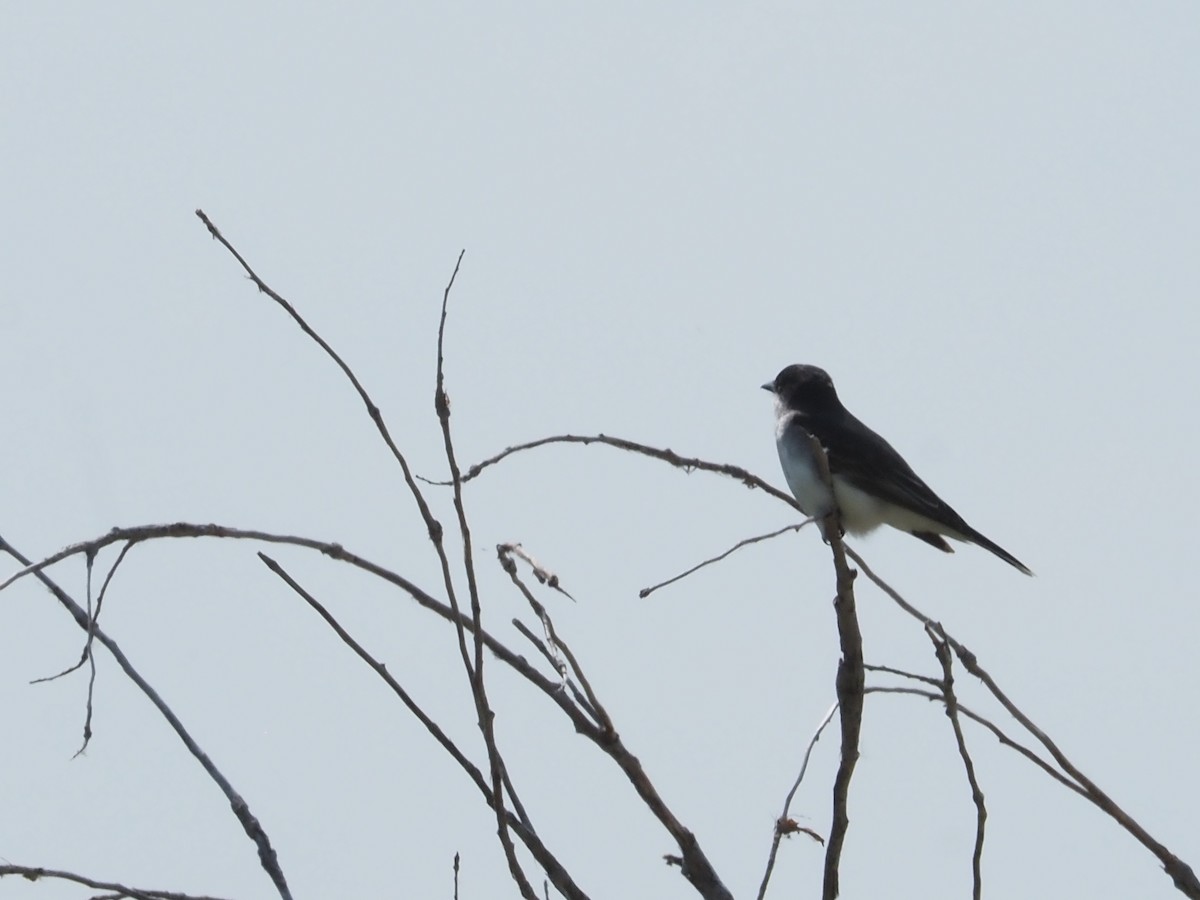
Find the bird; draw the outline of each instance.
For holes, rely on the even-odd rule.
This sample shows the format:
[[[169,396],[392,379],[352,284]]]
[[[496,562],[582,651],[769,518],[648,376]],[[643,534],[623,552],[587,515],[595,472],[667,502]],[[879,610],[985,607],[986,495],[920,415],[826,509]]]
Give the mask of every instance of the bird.
[[[798,364],[784,367],[772,381],[761,386],[775,397],[776,443],[785,479],[804,514],[822,519],[837,508],[843,530],[859,536],[886,524],[948,553],[954,550],[945,537],[980,546],[1029,576],[1034,573],[1016,557],[972,527],[915,473],[901,455],[883,438],[857,419],[841,402],[829,374],[818,366]],[[819,441],[827,456],[833,491],[820,476],[810,435]]]

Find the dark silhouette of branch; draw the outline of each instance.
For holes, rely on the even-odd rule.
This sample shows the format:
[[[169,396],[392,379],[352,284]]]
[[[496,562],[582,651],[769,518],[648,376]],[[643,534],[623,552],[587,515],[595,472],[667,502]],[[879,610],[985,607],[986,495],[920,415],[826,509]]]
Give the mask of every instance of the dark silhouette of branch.
[[[513,454],[557,443],[580,444],[586,445],[599,444],[651,457],[688,472],[695,471],[706,471],[737,479],[750,488],[757,488],[802,512],[792,496],[781,491],[747,470],[730,464],[715,463],[698,458],[680,456],[669,449],[661,449],[626,439],[599,434],[595,435],[577,435],[565,434],[546,437],[512,446],[470,467],[461,479],[465,483],[477,478],[482,472]],[[450,486],[452,482],[427,482],[442,486]]]
[[[848,554],[868,577],[903,610],[929,628],[948,644],[967,671],[981,680],[988,690],[1000,703],[1048,752],[1065,773],[1079,785],[1087,799],[1117,822],[1158,859],[1178,890],[1193,900],[1200,900],[1200,881],[1191,867],[1172,853],[1075,766],[1061,750],[999,687],[994,680],[979,664],[974,654],[947,632],[942,626],[918,610],[870,569],[857,553],[848,549]]]
[[[790,815],[790,809],[794,798],[806,773],[813,749],[838,709],[836,701],[820,722],[806,746],[797,778],[786,796],[782,811],[773,830],[773,838],[766,867],[757,896],[757,900],[764,900],[773,871],[779,847],[783,837],[795,831],[795,827]]]
[[[505,853],[511,876],[525,900],[538,900],[536,893],[521,867],[508,829],[504,806],[502,784],[508,784],[511,793],[511,783],[497,743],[494,728],[494,714],[489,704],[484,677],[484,663],[481,621],[482,612],[474,563],[471,533],[463,501],[461,472],[455,455],[450,424],[450,400],[445,388],[444,343],[449,297],[465,251],[461,251],[443,295],[437,339],[435,409],[443,437],[445,455],[452,476],[453,498],[463,552],[463,569],[466,575],[473,627],[473,663],[468,659],[463,628],[458,629],[460,645],[476,708],[479,726],[487,752],[495,803],[493,807],[497,818],[497,834]],[[452,595],[452,605],[456,605]]]
[[[457,618],[459,604],[444,541],[444,528],[433,515],[403,454],[395,442],[378,407],[351,368],[323,337],[319,335],[289,302],[265,283],[202,210],[197,209],[196,214],[214,238],[231,253],[260,291],[275,301],[334,362],[356,390],[383,441],[400,467],[405,481],[422,517],[440,563],[446,595],[454,612],[460,648],[477,711],[477,719],[488,753],[498,803],[496,808],[498,836],[508,861],[511,873],[525,900],[537,900],[535,892],[521,871],[502,811],[504,797],[499,788],[505,778],[504,767],[494,736],[494,715],[487,702],[485,685],[480,671],[483,661],[479,624],[480,607],[473,564],[470,533],[461,499],[461,480],[454,454],[449,425],[449,400],[444,390],[444,367],[443,348],[448,299],[464,253],[460,253],[450,280],[444,291],[438,335],[437,375],[435,405],[442,428],[447,459],[451,469],[471,607],[475,628],[474,663],[466,647],[466,634]]]
[[[681,849],[684,874],[705,900],[729,900],[732,896],[716,874],[692,833],[670,811],[636,757],[623,743],[601,705],[596,710],[606,724],[598,728],[588,713],[571,701],[558,682],[548,678],[500,641],[481,628],[482,640],[489,651],[538,689],[567,715],[576,731],[591,741],[613,759],[653,814],[664,826]],[[438,601],[406,578],[346,550],[342,545],[300,537],[207,524],[172,523],[167,525],[143,526],[114,529],[101,537],[66,548],[35,563],[17,555],[24,567],[0,585],[0,590],[29,575],[45,579],[42,569],[75,555],[98,550],[113,543],[130,540],[144,541],[193,537],[243,539],[305,547],[373,574],[402,589],[420,605],[451,623],[471,630],[474,626],[471,618]],[[80,628],[87,628],[87,614],[75,605]],[[98,628],[97,638],[108,647],[108,638]],[[510,828],[520,821],[513,817],[507,821]],[[164,706],[164,712],[174,724],[176,720]],[[548,872],[556,886],[554,872]],[[578,673],[583,670],[575,663]]]
[[[291,894],[274,850],[266,833],[241,796],[190,735],[179,719],[153,688],[136,670],[114,640],[107,635],[87,612],[41,570],[52,562],[47,559],[35,565],[0,535],[0,550],[18,560],[25,567],[0,585],[0,591],[24,575],[34,575],[56,598],[74,619],[78,626],[106,648],[125,674],[155,706],[200,765],[226,796],[237,819],[257,848],[261,865],[271,879],[283,900],[291,900]],[[55,561],[80,552],[93,553],[106,544],[126,539],[110,532],[109,536],[84,546],[77,545],[71,553],[61,552]]]
[[[15,875],[32,882],[47,879],[63,880],[106,892],[113,898],[132,898],[132,900],[220,900],[220,898],[203,895],[195,895],[172,891],[128,887],[120,883],[104,881],[66,871],[36,867],[22,866],[4,863],[0,865],[0,878]]]
[[[833,791],[833,815],[826,851],[822,895],[824,900],[835,900],[839,893],[839,875],[841,854],[849,825],[848,808],[849,786],[858,760],[865,682],[862,637],[856,611],[853,584],[857,573],[847,564],[839,512],[835,502],[822,521],[822,531],[830,547],[835,566],[836,588],[835,608],[841,652],[836,681],[841,730],[840,760]],[[833,495],[833,483],[826,452],[815,436],[809,435],[810,445],[816,460],[819,476]]]
[[[777,537],[789,532],[798,531],[816,520],[810,518],[800,523],[792,525],[764,534],[745,539],[738,542],[719,555],[706,559],[683,572],[655,585],[641,589],[638,594],[640,598],[648,597],[651,593],[681,580],[708,566],[721,561],[728,557],[738,550],[750,545]]]
[[[33,679],[30,684],[40,684],[59,679],[79,669],[89,660],[93,642],[93,635],[90,628],[78,661],[54,675]],[[134,542],[129,542],[121,549],[116,560],[109,570],[100,591],[93,616],[97,621],[101,611],[108,587],[118,567],[125,558],[130,549],[134,546]]]
[[[959,753],[964,765],[976,810],[976,829],[974,849],[972,858],[973,900],[981,900],[982,890],[982,872],[981,865],[987,815],[984,795],[978,782],[973,761],[967,749],[959,717],[959,708],[954,686],[951,652],[948,643],[927,626],[925,630],[933,644],[943,675],[940,686],[946,715],[951,723]]]
[[[321,617],[345,644],[383,680],[428,732],[468,776],[480,791],[488,805],[506,818],[506,829],[511,828],[543,869],[562,895],[573,900],[587,900],[587,895],[578,887],[565,869],[539,838],[522,809],[519,817],[506,809],[502,802],[498,802],[495,784],[489,785],[481,772],[388,671],[386,667],[357,642],[319,601],[296,581],[277,561],[260,551],[259,557],[269,569],[277,575]],[[457,876],[457,854],[455,871]]]
[[[663,858],[670,864],[679,866],[683,875],[706,900],[732,900],[732,896],[720,879],[692,832],[681,823],[666,805],[642,767],[640,762],[625,746],[605,708],[597,696],[577,659],[569,647],[557,634],[546,610],[533,596],[521,579],[511,555],[502,544],[497,549],[502,566],[514,584],[546,624],[551,638],[565,657],[587,696],[589,710],[599,722],[599,729],[590,726],[585,730],[580,728],[580,722],[588,721],[579,707],[559,701],[559,706],[566,711],[579,731],[587,736],[620,767],[642,800],[668,831],[680,849],[680,855],[667,855]],[[558,696],[565,699],[565,693],[560,691]]]

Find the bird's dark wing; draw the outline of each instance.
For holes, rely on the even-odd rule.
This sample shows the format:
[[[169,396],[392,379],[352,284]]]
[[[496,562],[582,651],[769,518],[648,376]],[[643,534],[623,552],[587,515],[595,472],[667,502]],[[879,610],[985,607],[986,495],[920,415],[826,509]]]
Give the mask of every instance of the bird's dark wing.
[[[867,494],[922,515],[966,537],[973,537],[975,533],[959,514],[937,495],[913,470],[890,444],[847,411],[835,421],[824,421],[814,417],[805,423],[818,438],[826,449],[832,474],[839,475]]]
[[[837,417],[806,416],[802,421],[803,427],[818,438],[826,449],[831,472],[868,494],[921,515],[947,529],[950,536],[978,544],[1026,574],[1032,575],[1031,570],[1010,553],[973,528],[926,484],[888,443],[847,411],[843,410]],[[951,552],[951,547],[937,534],[926,531],[911,531],[914,536],[940,549]]]

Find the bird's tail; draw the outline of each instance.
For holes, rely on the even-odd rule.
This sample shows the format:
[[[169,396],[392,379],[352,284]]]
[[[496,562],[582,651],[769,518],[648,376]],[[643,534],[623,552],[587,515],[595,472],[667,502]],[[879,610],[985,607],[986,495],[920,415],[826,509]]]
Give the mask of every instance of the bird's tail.
[[[1034,573],[1018,559],[1010,553],[978,532],[972,529],[967,533],[966,539],[988,550],[1026,575],[1032,576]]]

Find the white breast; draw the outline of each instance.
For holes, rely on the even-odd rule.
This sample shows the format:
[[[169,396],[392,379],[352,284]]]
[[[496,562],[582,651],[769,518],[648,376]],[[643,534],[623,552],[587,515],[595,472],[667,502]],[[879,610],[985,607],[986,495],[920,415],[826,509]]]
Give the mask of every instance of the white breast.
[[[787,485],[806,515],[821,517],[828,514],[832,507],[832,494],[818,474],[810,445],[806,442],[795,440],[795,434],[788,436],[787,429],[789,418],[777,419],[777,449]]]

